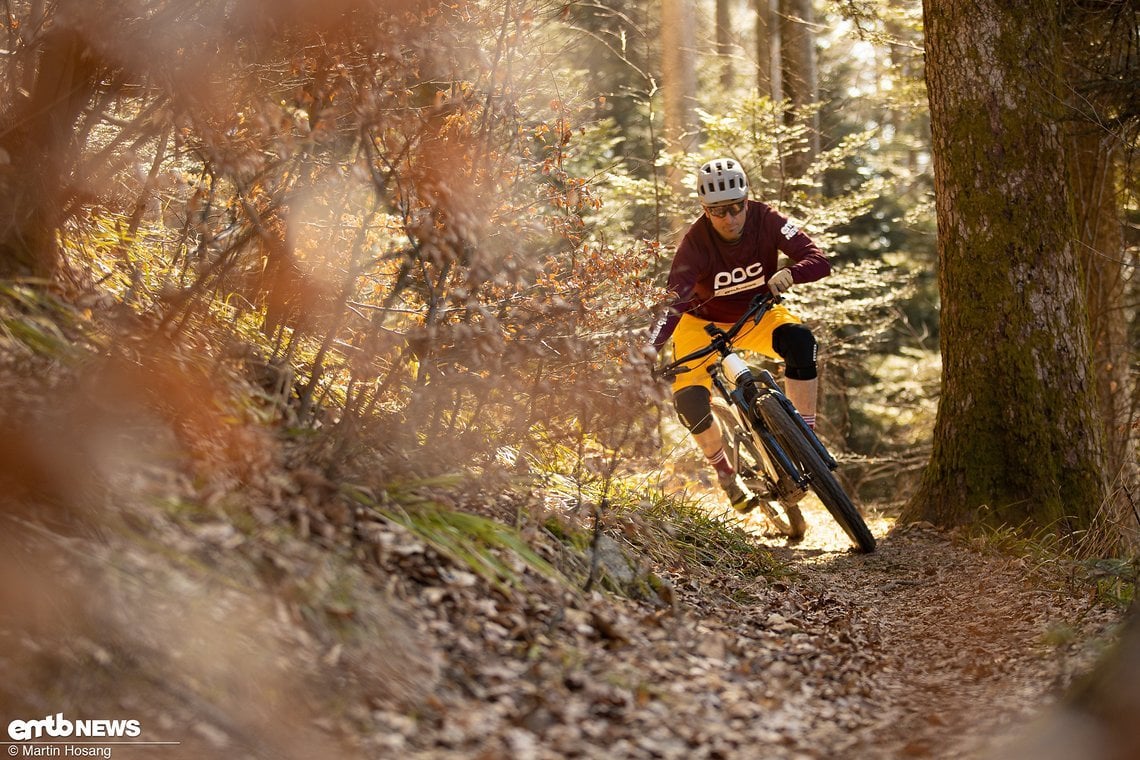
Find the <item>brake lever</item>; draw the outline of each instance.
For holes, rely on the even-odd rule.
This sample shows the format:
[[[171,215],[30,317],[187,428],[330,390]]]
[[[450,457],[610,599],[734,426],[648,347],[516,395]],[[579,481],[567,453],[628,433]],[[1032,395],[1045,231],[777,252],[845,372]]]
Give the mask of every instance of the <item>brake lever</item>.
[[[691,368],[683,366],[672,368],[659,368],[655,367],[651,370],[651,374],[654,380],[673,380],[677,375],[689,372]]]
[[[756,314],[754,315],[752,320],[754,325],[758,325],[762,318],[763,312],[757,308]],[[772,294],[771,303],[776,306],[782,302],[782,297],[776,294]]]

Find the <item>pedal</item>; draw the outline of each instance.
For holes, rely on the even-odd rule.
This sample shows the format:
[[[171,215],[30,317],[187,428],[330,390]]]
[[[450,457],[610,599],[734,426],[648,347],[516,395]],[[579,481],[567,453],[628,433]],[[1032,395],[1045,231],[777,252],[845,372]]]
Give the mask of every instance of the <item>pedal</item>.
[[[758,480],[763,476],[755,468],[745,465],[740,465],[738,472],[742,478],[747,481]]]
[[[778,501],[779,497],[772,485],[766,478],[762,479],[756,477],[748,478],[742,476],[743,481],[755,495],[761,500],[765,502],[772,501]]]

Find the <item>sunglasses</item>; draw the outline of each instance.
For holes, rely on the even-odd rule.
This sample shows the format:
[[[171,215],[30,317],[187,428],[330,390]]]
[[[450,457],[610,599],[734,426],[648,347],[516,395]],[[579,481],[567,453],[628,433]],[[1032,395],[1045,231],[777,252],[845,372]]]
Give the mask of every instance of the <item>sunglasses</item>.
[[[723,218],[728,215],[736,216],[745,208],[745,201],[741,201],[729,205],[714,207],[705,207],[704,211],[709,215],[716,218]]]

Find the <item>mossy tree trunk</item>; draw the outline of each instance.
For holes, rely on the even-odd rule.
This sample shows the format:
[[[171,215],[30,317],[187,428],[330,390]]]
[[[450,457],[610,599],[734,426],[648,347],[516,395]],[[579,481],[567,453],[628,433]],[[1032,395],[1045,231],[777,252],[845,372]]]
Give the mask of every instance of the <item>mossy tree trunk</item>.
[[[946,526],[982,521],[1017,526],[1044,526],[1071,533],[1092,527],[1106,493],[1103,436],[1097,417],[1084,298],[1074,242],[1074,229],[1059,125],[1058,28],[1054,4],[1037,0],[1015,7],[993,0],[970,3],[924,0],[928,92],[931,110],[940,263],[942,390],[931,458],[919,488],[905,510],[903,520],[925,519]]]

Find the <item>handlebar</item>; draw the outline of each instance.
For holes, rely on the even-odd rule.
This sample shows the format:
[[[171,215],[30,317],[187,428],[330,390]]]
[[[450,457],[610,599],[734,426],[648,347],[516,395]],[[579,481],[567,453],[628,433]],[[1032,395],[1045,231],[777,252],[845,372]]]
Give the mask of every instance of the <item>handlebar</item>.
[[[691,367],[683,366],[688,363],[705,357],[715,352],[724,355],[729,352],[732,341],[748,321],[752,320],[754,324],[758,324],[766,313],[783,299],[767,291],[755,296],[750,305],[738,321],[726,330],[722,330],[711,323],[704,327],[711,337],[709,345],[688,354],[673,361],[654,371],[654,377],[670,380],[681,374],[691,371]]]

